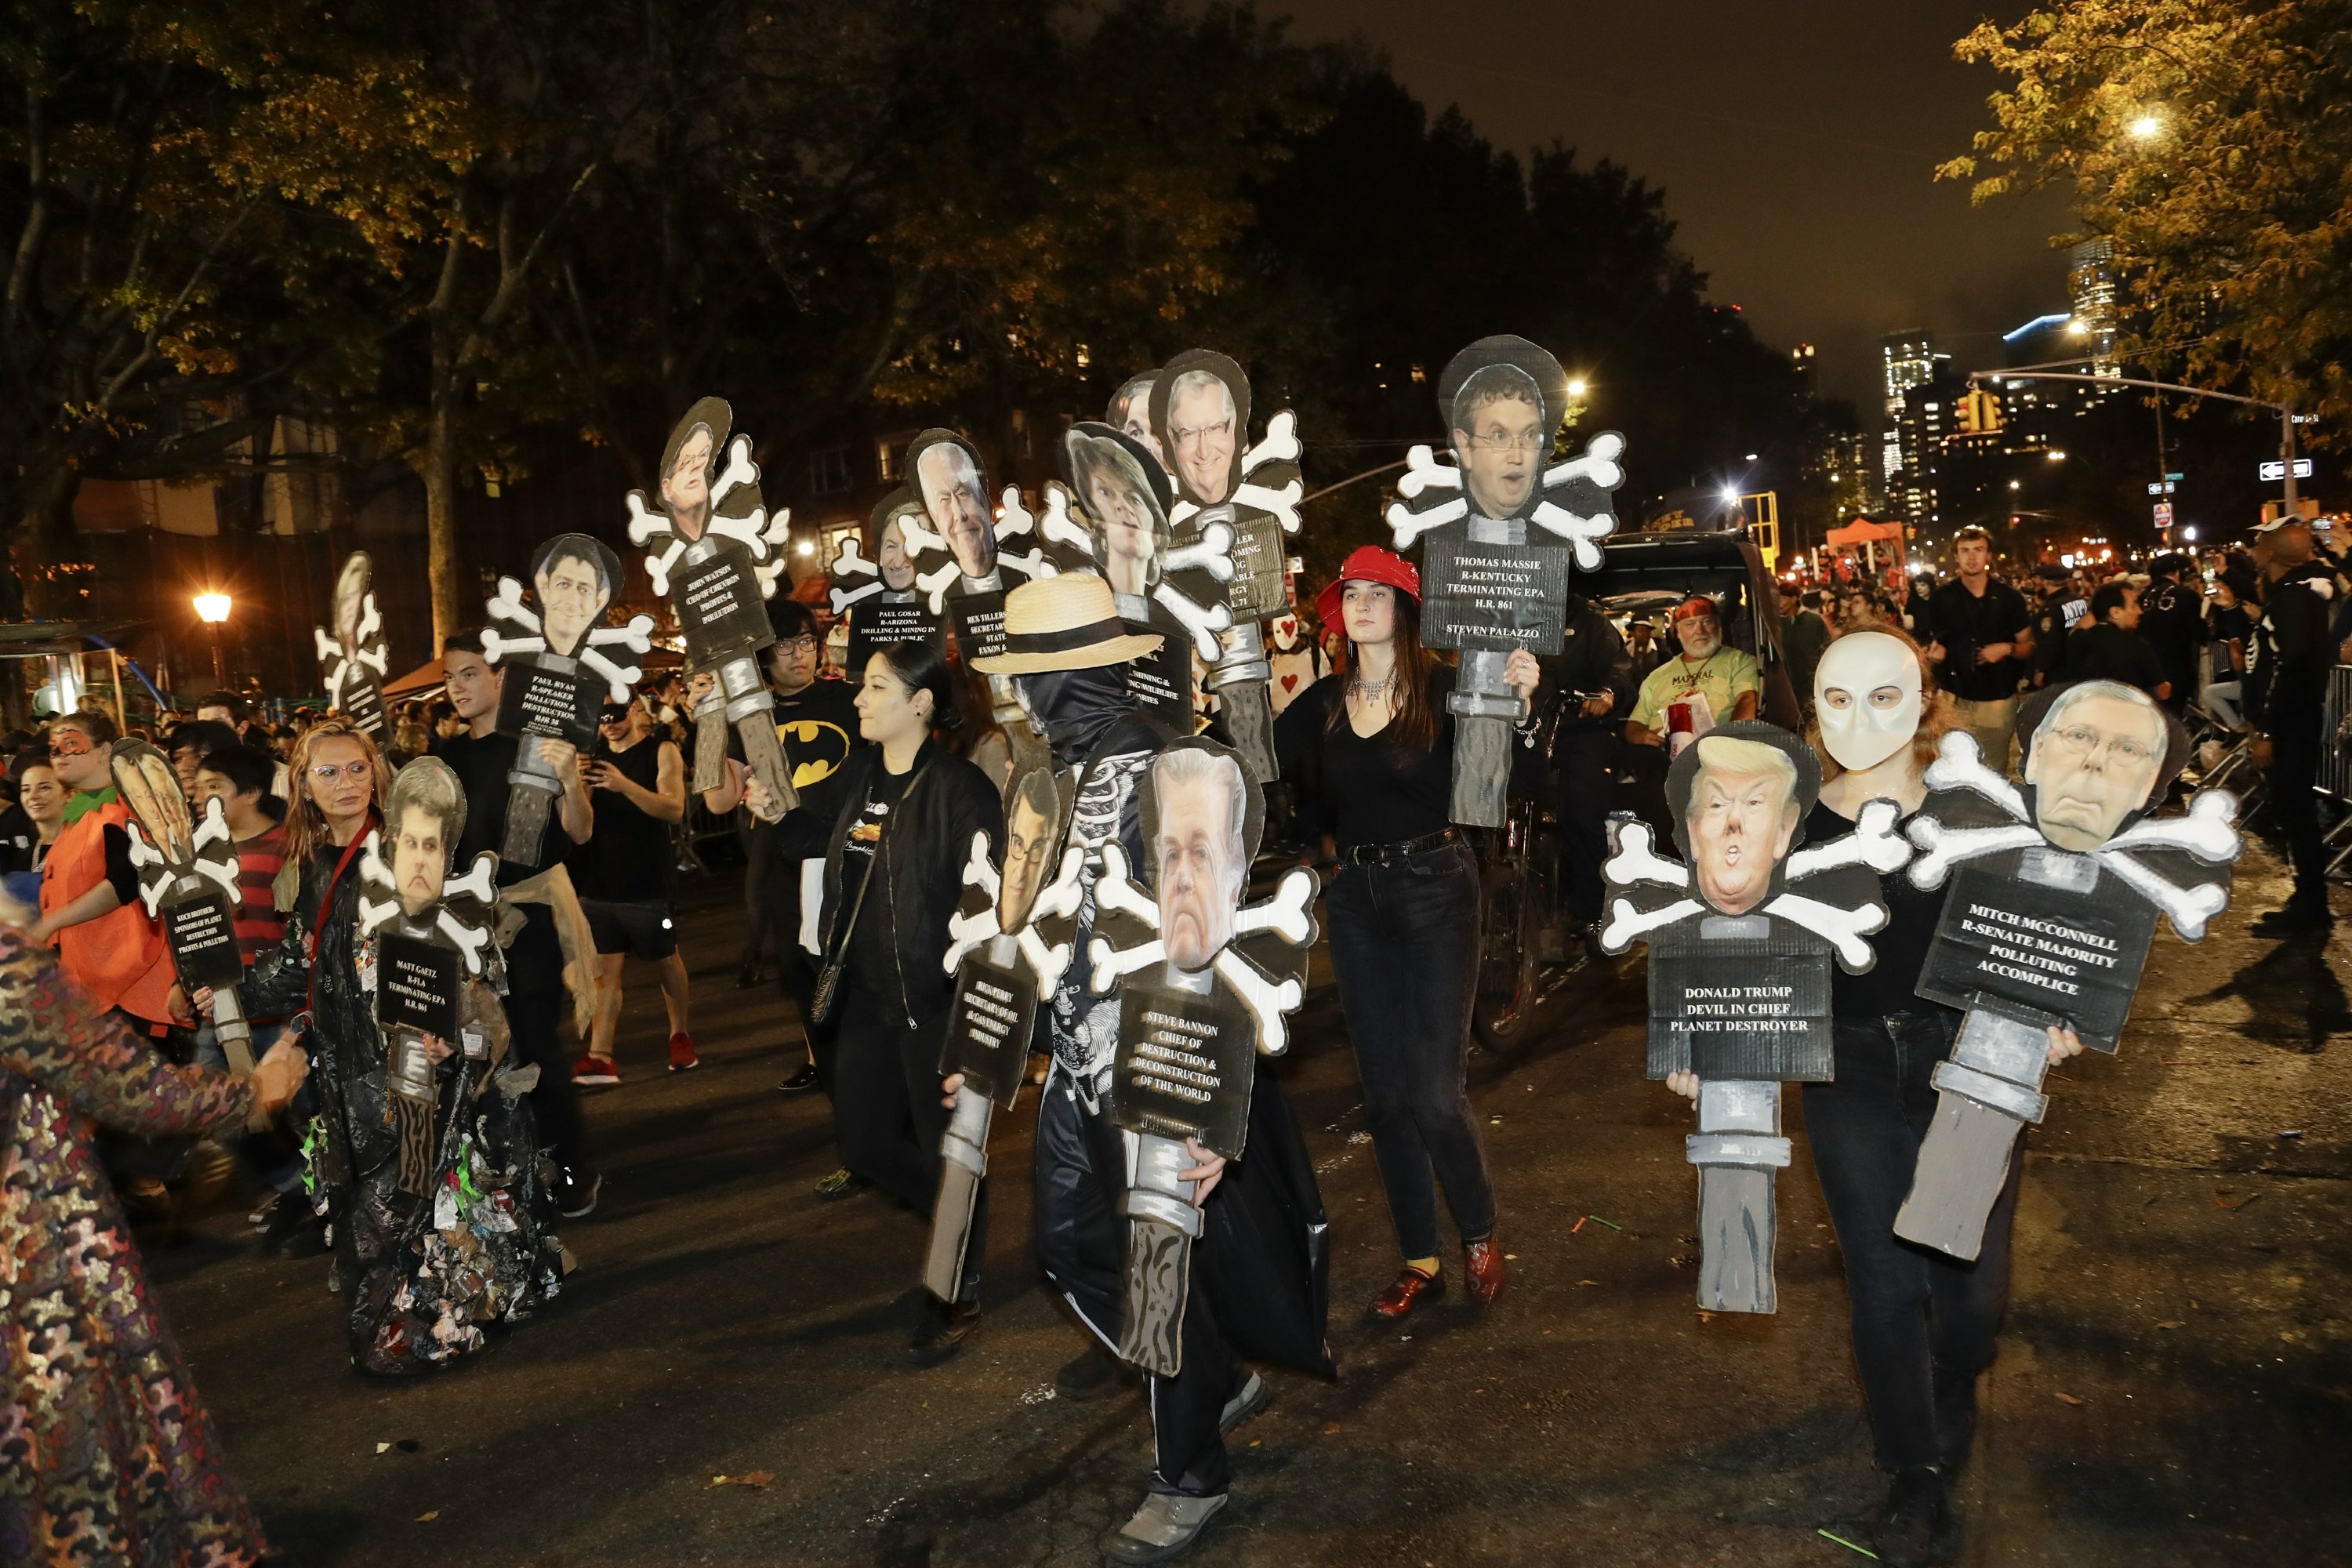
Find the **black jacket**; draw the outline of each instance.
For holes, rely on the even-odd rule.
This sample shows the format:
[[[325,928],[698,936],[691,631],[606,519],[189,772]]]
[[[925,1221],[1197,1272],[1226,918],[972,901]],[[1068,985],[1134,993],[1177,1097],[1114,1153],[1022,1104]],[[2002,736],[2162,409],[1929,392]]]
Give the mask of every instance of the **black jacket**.
[[[2316,723],[2324,705],[2336,646],[2329,634],[2335,584],[2330,569],[2316,560],[2293,569],[2267,585],[2243,690],[2247,716],[2267,732],[2284,724]]]
[[[917,1028],[944,1025],[952,997],[952,979],[940,962],[950,944],[947,924],[958,907],[973,833],[987,833],[992,860],[1001,866],[1003,844],[1003,805],[994,787],[979,766],[927,740],[916,756],[914,782],[888,818],[870,873],[885,878],[868,895],[893,934],[898,973],[874,978],[885,994],[896,994]],[[842,868],[845,841],[864,808],[868,785],[883,767],[882,750],[871,745],[853,752],[839,776],[840,808],[826,854],[822,950],[831,956],[845,940]]]
[[[1582,717],[1580,704],[1563,710],[1558,718],[1560,729],[1598,728],[1619,731],[1635,703],[1637,685],[1624,641],[1599,608],[1580,596],[1572,596],[1568,605],[1561,653],[1540,658],[1545,698],[1557,706],[1569,692],[1613,693],[1614,702],[1608,715],[1596,719]]]

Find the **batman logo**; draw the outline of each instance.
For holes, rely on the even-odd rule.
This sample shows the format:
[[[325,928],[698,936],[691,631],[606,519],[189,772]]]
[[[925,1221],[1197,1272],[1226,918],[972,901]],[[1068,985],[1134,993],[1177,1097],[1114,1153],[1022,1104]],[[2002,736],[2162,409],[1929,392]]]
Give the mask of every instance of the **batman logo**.
[[[793,767],[793,783],[795,790],[827,780],[845,763],[850,748],[850,738],[840,726],[820,720],[796,719],[778,723],[778,737]]]

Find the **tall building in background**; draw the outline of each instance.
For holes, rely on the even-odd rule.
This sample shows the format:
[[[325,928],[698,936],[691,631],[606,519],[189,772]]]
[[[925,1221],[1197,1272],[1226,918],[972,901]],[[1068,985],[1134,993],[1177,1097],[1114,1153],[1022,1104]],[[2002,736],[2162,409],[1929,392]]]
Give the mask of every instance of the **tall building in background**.
[[[1886,424],[1880,452],[1880,478],[1887,505],[1920,521],[1934,509],[1924,478],[1925,462],[1916,426],[1906,442],[1905,414],[1909,393],[1934,381],[1939,363],[1948,359],[1937,352],[1932,333],[1916,329],[1886,336],[1882,344]]]
[[[2068,254],[2068,285],[2073,315],[2071,332],[2079,353],[2091,356],[2091,373],[2105,376],[2117,376],[2121,373],[2114,353],[2118,322],[2118,289],[2113,242],[2105,238],[2094,238],[2074,246]]]
[[[1800,342],[1791,352],[1791,361],[1801,394],[1809,398],[1817,393],[1816,355],[1815,346],[1808,342]]]

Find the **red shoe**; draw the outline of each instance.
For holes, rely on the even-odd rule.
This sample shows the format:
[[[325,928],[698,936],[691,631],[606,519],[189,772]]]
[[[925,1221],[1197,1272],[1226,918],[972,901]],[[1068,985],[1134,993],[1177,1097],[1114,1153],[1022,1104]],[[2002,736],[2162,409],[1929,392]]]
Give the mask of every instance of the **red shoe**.
[[[1465,1272],[1468,1290],[1472,1300],[1480,1305],[1490,1304],[1499,1294],[1504,1283],[1504,1257],[1496,1241],[1491,1237],[1486,1240],[1465,1243]]]
[[[1444,1296],[1445,1289],[1443,1277],[1425,1274],[1412,1267],[1401,1270],[1397,1279],[1369,1307],[1368,1315],[1374,1322],[1391,1322],[1404,1318],[1423,1299],[1435,1300]]]
[[[677,1032],[670,1036],[668,1070],[674,1073],[692,1069],[700,1065],[691,1036],[683,1032]]]
[[[572,1079],[576,1085],[592,1086],[616,1086],[620,1080],[616,1062],[591,1055],[584,1055],[574,1063],[572,1071]]]

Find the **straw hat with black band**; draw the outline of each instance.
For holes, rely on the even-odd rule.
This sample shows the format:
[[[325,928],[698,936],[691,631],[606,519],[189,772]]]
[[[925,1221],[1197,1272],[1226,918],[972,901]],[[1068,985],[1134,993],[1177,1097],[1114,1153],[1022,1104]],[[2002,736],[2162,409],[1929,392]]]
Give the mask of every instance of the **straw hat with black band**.
[[[1005,600],[1005,652],[995,657],[973,659],[973,668],[987,675],[1018,676],[1099,668],[1136,660],[1158,651],[1165,640],[1160,634],[1133,634],[1119,617],[1112,591],[1103,577],[1081,571],[1033,580],[1013,587]]]

